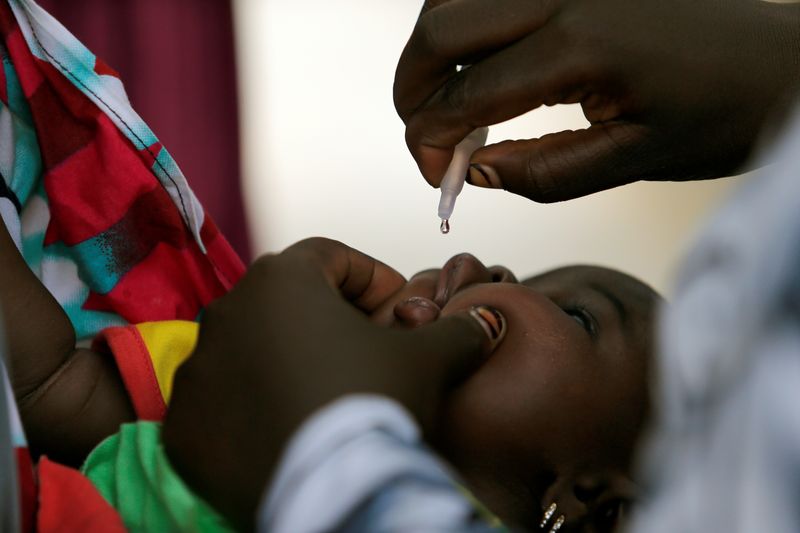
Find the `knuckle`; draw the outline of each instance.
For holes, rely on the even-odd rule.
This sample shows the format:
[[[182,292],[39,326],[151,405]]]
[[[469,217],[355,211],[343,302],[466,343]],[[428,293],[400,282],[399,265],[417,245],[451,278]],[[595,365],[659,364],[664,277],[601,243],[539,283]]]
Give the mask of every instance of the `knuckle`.
[[[276,254],[268,253],[260,256],[252,263],[248,270],[248,274],[258,274],[270,270],[276,259]]]
[[[318,236],[312,236],[304,239],[298,242],[290,248],[295,250],[320,251],[325,251],[338,246],[342,246],[341,242]]]
[[[475,101],[469,96],[473,93],[470,88],[469,78],[463,74],[458,74],[449,78],[445,83],[443,87],[443,101],[447,108],[456,113],[469,116],[474,111],[472,102]]]
[[[236,292],[238,294],[243,294],[247,291],[262,286],[270,280],[277,279],[283,279],[292,269],[292,256],[285,253],[279,254],[267,254],[260,257],[251,265],[247,272],[242,284],[241,290]]]
[[[346,245],[339,241],[323,237],[310,237],[299,242],[293,250],[299,252],[307,260],[323,264],[327,264],[333,261],[337,254],[344,250],[349,249]]]
[[[421,16],[427,13],[431,10],[441,5],[446,3],[451,0],[426,0],[421,10]]]
[[[406,90],[404,90],[400,81],[396,79],[393,88],[393,102],[396,110],[399,116],[406,125],[414,109]]]
[[[557,189],[557,183],[550,157],[540,150],[534,149],[529,151],[525,158],[523,188],[522,193],[527,197],[538,202],[547,203],[555,201],[555,197]]]
[[[412,33],[411,42],[417,54],[421,57],[440,56],[444,49],[443,34],[439,18],[432,12],[428,12],[420,18]]]
[[[430,59],[442,59],[446,61],[456,61],[461,53],[464,30],[459,21],[453,17],[451,11],[431,10],[419,19],[412,34],[411,44],[412,43],[415,57]]]
[[[315,236],[304,239],[287,248],[281,256],[284,258],[289,257],[299,257],[308,260],[326,262],[335,252],[336,248],[342,246],[342,243],[327,238]]]
[[[412,153],[412,157],[415,153],[415,149],[419,140],[419,134],[416,127],[413,123],[409,123],[405,131],[405,141],[407,146]]]

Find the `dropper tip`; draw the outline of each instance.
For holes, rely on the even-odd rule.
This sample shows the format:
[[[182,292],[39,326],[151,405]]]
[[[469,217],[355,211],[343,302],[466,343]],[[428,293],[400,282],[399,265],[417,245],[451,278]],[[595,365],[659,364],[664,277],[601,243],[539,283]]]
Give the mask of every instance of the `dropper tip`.
[[[450,228],[449,219],[441,219],[440,230],[441,234],[447,234],[450,232]]]

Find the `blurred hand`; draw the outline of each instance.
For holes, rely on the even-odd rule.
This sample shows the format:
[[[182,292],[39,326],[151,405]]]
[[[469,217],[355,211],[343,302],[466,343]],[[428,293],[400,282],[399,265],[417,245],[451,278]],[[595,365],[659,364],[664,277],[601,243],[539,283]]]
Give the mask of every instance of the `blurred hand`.
[[[425,432],[435,417],[441,396],[476,367],[502,338],[502,331],[474,309],[410,331],[376,325],[367,317],[405,284],[403,277],[385,265],[338,242],[314,238],[295,245],[280,254],[262,257],[254,264],[239,284],[228,294],[212,304],[204,315],[196,351],[177,372],[171,404],[163,428],[164,445],[172,463],[191,487],[240,526],[251,528],[257,505],[288,439],[306,417],[322,406],[349,393],[376,393],[396,399],[418,418]]]
[[[639,180],[681,180],[719,177],[733,173],[746,161],[769,117],[782,115],[800,87],[800,6],[745,0],[428,0],[398,63],[394,91],[396,109],[406,124],[406,141],[426,180],[437,187],[451,159],[453,147],[476,127],[499,123],[546,104],[580,103],[591,126],[588,130],[560,132],[537,139],[506,141],[476,151],[468,180],[475,185],[502,188],[540,202],[565,200]],[[471,68],[457,73],[455,65],[472,64]]]

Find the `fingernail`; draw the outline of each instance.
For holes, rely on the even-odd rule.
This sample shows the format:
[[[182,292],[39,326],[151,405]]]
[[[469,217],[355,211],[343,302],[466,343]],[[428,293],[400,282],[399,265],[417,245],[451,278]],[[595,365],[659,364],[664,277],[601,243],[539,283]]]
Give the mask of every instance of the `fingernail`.
[[[426,298],[414,296],[394,306],[394,312],[395,318],[403,324],[412,327],[420,326],[435,321],[438,317],[441,309],[432,301]]]
[[[497,310],[489,306],[481,305],[470,308],[470,315],[477,320],[492,341],[497,342],[504,336],[506,329],[506,321],[504,316]]]
[[[478,164],[471,164],[466,181],[470,184],[478,187],[498,189],[502,189],[503,185],[497,173],[493,168],[486,165]]]
[[[402,303],[416,307],[435,308],[439,308],[433,303],[429,299],[417,296],[409,298]]]

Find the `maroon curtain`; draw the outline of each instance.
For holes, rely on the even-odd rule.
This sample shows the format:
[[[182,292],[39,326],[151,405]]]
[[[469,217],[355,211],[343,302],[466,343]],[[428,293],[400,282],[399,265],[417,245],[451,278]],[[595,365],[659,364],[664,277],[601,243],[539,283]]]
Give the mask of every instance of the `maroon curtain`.
[[[245,262],[251,258],[241,195],[236,82],[232,16],[230,0],[38,0],[39,4],[57,18],[93,52],[120,73],[133,106],[175,158],[198,197]]]

